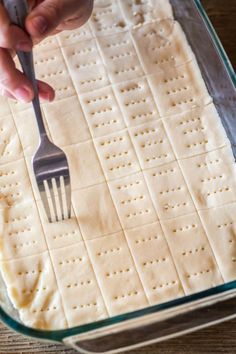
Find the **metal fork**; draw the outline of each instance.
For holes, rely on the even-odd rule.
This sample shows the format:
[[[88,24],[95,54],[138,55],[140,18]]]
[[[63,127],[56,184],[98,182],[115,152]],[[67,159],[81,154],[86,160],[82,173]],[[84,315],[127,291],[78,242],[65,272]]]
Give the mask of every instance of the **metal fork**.
[[[36,81],[34,67],[33,56],[32,52],[17,52],[18,57],[22,67],[23,71],[33,84],[34,92],[34,98],[32,102],[40,136],[40,143],[38,149],[33,158],[33,168],[39,191],[49,222],[62,220],[71,217],[71,197],[70,176],[68,162],[65,153],[58,147],[51,142],[48,138],[44,123],[40,106],[37,83]],[[12,22],[24,29],[24,25],[28,10],[27,0],[4,0],[4,5],[7,9]]]

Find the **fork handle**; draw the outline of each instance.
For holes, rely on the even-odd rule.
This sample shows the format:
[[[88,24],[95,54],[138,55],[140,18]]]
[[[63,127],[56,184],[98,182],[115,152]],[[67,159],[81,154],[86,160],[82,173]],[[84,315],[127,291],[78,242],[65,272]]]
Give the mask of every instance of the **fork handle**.
[[[40,135],[41,139],[47,137],[47,135],[44,123],[40,106],[38,90],[37,82],[36,80],[34,66],[33,55],[32,51],[30,52],[17,51],[17,55],[18,57],[24,73],[32,83],[34,92],[34,98],[32,102],[35,114]],[[4,5],[7,10],[12,23],[16,25],[25,30],[25,20],[28,13],[28,5],[27,0],[3,0]]]

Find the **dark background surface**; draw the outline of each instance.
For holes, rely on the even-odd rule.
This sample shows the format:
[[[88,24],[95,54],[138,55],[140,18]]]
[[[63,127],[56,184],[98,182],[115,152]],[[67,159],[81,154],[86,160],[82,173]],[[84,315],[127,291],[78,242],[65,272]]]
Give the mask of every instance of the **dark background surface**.
[[[132,354],[204,354],[217,354],[221,353],[228,354],[236,354],[236,319],[231,321],[212,327],[181,337],[147,347],[138,349],[130,353]],[[236,0],[202,0],[202,3],[215,28],[230,59],[235,69],[236,67]],[[11,331],[0,324],[0,354],[25,354],[31,354],[35,353],[40,354],[54,353],[65,354],[75,354],[75,351],[68,349],[63,346],[48,345],[43,343],[39,343],[25,338]]]

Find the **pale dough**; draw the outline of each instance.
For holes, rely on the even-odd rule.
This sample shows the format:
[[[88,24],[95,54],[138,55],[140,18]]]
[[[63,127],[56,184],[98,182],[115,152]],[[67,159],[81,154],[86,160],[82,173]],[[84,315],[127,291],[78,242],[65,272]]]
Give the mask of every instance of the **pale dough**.
[[[120,32],[125,31],[128,26],[126,23],[122,13],[118,2],[113,1],[110,3],[108,3],[106,7],[103,7],[95,6],[93,13],[90,20],[90,23],[92,31],[95,36],[103,36]]]
[[[144,287],[148,298],[151,304],[155,304],[161,300],[162,301],[170,300],[184,295],[184,292],[167,244],[160,225],[158,222],[151,224],[125,231],[127,239]]]
[[[175,68],[171,67],[167,68],[163,71],[156,74],[152,74],[149,78],[149,82],[157,104],[161,116],[169,116],[175,114],[184,112],[194,108],[200,107],[209,104],[212,100],[208,93],[200,72],[198,65],[194,58],[191,62],[182,65]]]
[[[206,209],[235,202],[236,198],[236,167],[235,162],[231,153],[231,147],[226,147],[208,153],[186,159],[180,160],[180,165],[182,169],[194,201],[198,209]]]
[[[116,133],[95,140],[95,144],[97,151],[98,155],[100,159],[103,170],[107,180],[110,180],[121,177],[140,171],[140,167],[134,148],[133,148],[129,134],[127,130]]]
[[[180,114],[167,117],[163,121],[166,131],[169,136],[171,143],[176,154],[180,158],[185,158],[204,153],[225,146],[227,143],[227,139],[225,131],[222,125],[216,109],[213,104],[209,104],[209,105],[188,111]]]
[[[162,121],[155,122],[149,122],[130,129],[130,134],[138,157],[141,165],[144,170],[157,166],[159,166],[175,160],[175,157],[171,146],[165,132]]]
[[[85,94],[81,96],[81,101],[83,109],[86,119],[91,131],[92,137],[97,137],[106,135],[115,131],[121,130],[125,128],[124,120],[112,89],[113,88],[109,86],[104,88],[91,92]]]
[[[156,214],[144,179],[142,173],[138,173],[121,179],[117,179],[108,183],[110,191],[112,196],[122,225],[124,229],[129,229],[135,227],[139,225],[148,224],[157,220],[157,216]]]
[[[195,210],[193,202],[180,168],[177,162],[176,161],[163,165],[163,166],[144,171],[144,173],[154,204],[160,219],[167,219],[174,218],[178,216],[189,214]]]
[[[211,245],[216,257],[217,261],[220,266],[222,275],[225,281],[231,281],[235,280],[236,268],[236,204],[232,203],[224,207],[214,208],[206,210],[200,212],[200,216],[202,220]]]
[[[95,272],[98,277],[98,281],[101,288],[106,306],[110,315],[115,315],[127,311],[131,311],[135,309],[141,308],[149,304],[142,285],[124,236],[122,232],[120,233],[111,235],[90,241],[87,244],[88,249]]]
[[[115,83],[117,82],[121,82],[139,77],[144,75],[144,73],[140,62],[134,46],[132,43],[131,33],[127,32],[117,34],[98,38],[99,45],[103,59],[106,64],[106,66],[111,82]]]
[[[127,126],[135,126],[141,124],[145,122],[152,121],[160,118],[160,116],[156,106],[150,89],[148,84],[147,79],[142,77],[136,79],[123,82],[118,84],[114,86],[114,91],[116,95],[118,101],[123,112],[124,118]]]
[[[149,1],[141,0],[137,1],[129,0],[118,0],[119,2],[125,18],[130,25],[130,26],[143,24],[143,23],[152,21],[153,20],[159,20],[167,18],[172,18],[173,16],[172,9],[169,1],[163,0],[147,0]]]
[[[72,216],[70,220],[48,224],[32,170],[32,158],[38,146],[39,138],[33,110],[30,105],[0,98],[0,269],[11,301],[24,324],[41,329],[62,329],[96,321],[170,300],[213,287],[236,278],[235,212],[236,208],[236,171],[231,149],[219,116],[205,85],[194,55],[179,24],[174,21],[169,0],[95,0],[93,16],[82,28],[49,37],[35,48],[35,62],[37,77],[50,83],[57,90],[54,103],[41,102],[48,136],[66,152],[70,166],[72,194]]]
[[[192,293],[192,291],[197,291],[216,286],[222,283],[222,277],[220,271],[216,262],[214,254],[210,247],[206,234],[202,226],[198,215],[196,213],[190,214],[169,220],[162,221],[165,234],[178,271],[184,289],[186,294]]]
[[[70,327],[105,318],[107,317],[107,311],[100,291],[97,282],[93,269],[83,242],[51,251],[52,262],[53,264],[59,287],[68,322]],[[67,255],[65,258],[65,252]]]
[[[76,215],[83,235],[84,239],[90,239],[99,237],[105,235],[121,230],[121,226],[112,200],[106,183],[102,183],[85,189],[81,189],[76,191],[73,195],[72,201],[75,208]]]
[[[62,48],[63,55],[67,64],[74,86],[78,93],[90,92],[90,91],[104,87],[109,84],[109,80],[107,74],[106,69],[103,63],[100,55],[98,49],[95,39],[91,39],[86,41],[76,43]]]
[[[3,278],[7,285],[8,293],[15,307],[19,309],[19,313],[22,320],[27,326],[32,327],[48,329],[62,329],[68,326],[60,294],[58,290],[53,268],[48,251],[33,256],[25,257],[9,261],[5,261],[1,263],[2,274]]]
[[[184,64],[191,60],[194,55],[180,26],[178,23],[170,19],[151,23],[134,29],[132,35],[140,56],[143,62],[145,73],[153,73],[162,72],[172,67],[176,67]]]
[[[81,106],[77,96],[72,96],[46,105],[45,104],[43,110],[49,126],[52,137],[55,143],[56,144],[62,147],[73,144],[77,144],[89,140],[91,137],[88,126],[84,118]],[[18,130],[19,130],[22,123],[22,120],[19,125]],[[31,117],[31,121],[35,122],[34,121],[33,117]],[[70,108],[73,107],[73,110]]]

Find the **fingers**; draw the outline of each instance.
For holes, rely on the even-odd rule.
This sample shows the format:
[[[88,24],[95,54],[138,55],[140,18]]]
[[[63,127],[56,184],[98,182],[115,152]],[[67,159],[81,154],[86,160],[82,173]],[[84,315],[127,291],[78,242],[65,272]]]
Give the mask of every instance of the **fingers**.
[[[29,36],[17,26],[11,25],[7,12],[0,2],[0,94],[10,98],[14,98],[23,102],[30,102],[34,96],[33,86],[23,73],[16,69],[15,64],[12,58],[11,52],[14,52],[14,50],[29,51],[32,49],[32,42]],[[52,101],[55,95],[54,90],[47,84],[40,81],[38,83],[39,94],[42,99]]]
[[[7,97],[14,98],[22,102],[29,102],[33,99],[34,95],[32,84],[30,82],[23,73],[16,69],[15,64],[10,54],[7,50],[0,48],[0,73],[1,71],[0,80],[0,85],[1,93]],[[52,87],[45,83],[40,81],[38,81],[39,94],[41,98],[48,101],[52,101],[55,97],[55,93]]]
[[[0,2],[0,47],[3,48],[19,50],[26,51],[30,51],[32,48],[32,42],[29,36],[22,30],[18,27],[14,25],[11,24],[9,17],[6,10],[2,4]]]
[[[10,54],[6,49],[0,48],[0,73],[1,71],[0,80],[0,88],[6,91],[12,95],[17,99],[24,102],[28,102],[32,100],[34,95],[32,86],[28,79],[18,70],[16,69],[15,64]]]
[[[50,33],[56,29],[60,25],[64,23],[66,28],[62,29],[72,29],[80,26],[87,21],[92,11],[93,0],[45,0],[41,2],[35,7],[29,15],[26,20],[26,27],[29,34],[34,38],[40,38]]]
[[[50,102],[54,100],[55,96],[55,92],[53,88],[51,86],[44,82],[38,80],[37,82],[38,84],[39,95],[41,99],[45,100]]]

